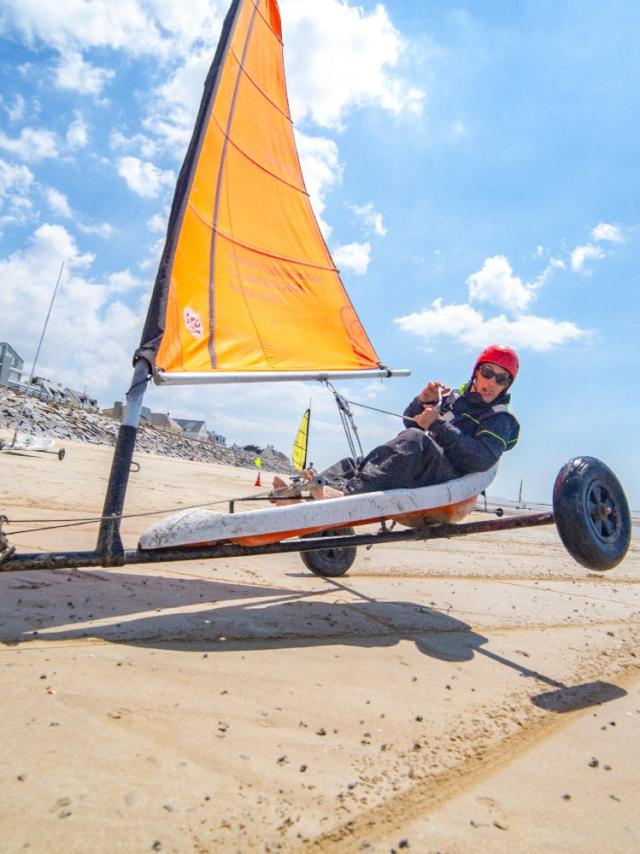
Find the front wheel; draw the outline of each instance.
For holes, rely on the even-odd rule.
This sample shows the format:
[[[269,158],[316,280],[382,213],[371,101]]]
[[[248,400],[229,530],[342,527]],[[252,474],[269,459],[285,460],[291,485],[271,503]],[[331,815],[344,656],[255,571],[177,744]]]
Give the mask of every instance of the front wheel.
[[[307,568],[314,573],[323,577],[338,577],[344,575],[352,565],[355,560],[357,552],[357,546],[345,546],[300,552],[301,560]],[[354,535],[354,528],[346,527],[315,532],[301,537],[325,537]]]
[[[631,536],[631,520],[629,507],[623,488],[614,474],[603,462],[591,457],[576,457],[564,465],[556,479],[553,492],[553,507],[556,526],[563,544],[574,559],[588,569],[601,571],[611,569],[621,562],[628,550]]]

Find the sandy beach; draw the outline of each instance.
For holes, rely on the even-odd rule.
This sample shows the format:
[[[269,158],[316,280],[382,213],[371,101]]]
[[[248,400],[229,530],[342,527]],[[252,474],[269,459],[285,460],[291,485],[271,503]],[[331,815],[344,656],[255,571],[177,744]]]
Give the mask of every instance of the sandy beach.
[[[632,852],[640,850],[638,801],[640,738],[640,551],[636,538],[623,564],[606,573],[589,572],[569,558],[552,526],[422,543],[416,542],[361,548],[349,574],[335,580],[315,577],[294,554],[85,570],[0,573],[0,683],[4,732],[0,748],[0,852],[107,853],[111,852],[476,852]],[[22,551],[94,548],[96,525],[37,531],[29,520],[99,516],[113,449],[65,442],[66,460],[50,455],[0,455],[0,512],[10,519],[9,540]],[[132,514],[257,493],[252,470],[135,454],[141,470],[131,475],[126,512]],[[155,518],[133,516],[122,523],[128,548]]]

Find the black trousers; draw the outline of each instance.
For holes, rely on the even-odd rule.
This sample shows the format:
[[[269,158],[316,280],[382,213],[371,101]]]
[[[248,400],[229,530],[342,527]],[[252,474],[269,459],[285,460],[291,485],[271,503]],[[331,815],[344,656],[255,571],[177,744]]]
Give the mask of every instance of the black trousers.
[[[444,455],[442,448],[425,432],[418,428],[408,428],[386,443],[375,448],[357,465],[352,458],[344,458],[320,473],[328,484],[348,494],[354,494],[398,488],[412,488],[444,482],[462,476]]]

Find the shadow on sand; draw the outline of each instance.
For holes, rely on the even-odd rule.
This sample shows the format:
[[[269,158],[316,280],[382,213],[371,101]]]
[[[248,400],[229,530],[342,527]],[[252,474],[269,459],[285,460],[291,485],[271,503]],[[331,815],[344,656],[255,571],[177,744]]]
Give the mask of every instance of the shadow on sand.
[[[0,575],[0,642],[15,644],[36,640],[49,642],[94,639],[121,644],[170,649],[177,647],[196,652],[263,649],[266,644],[272,649],[339,644],[366,647],[390,647],[404,640],[412,640],[422,654],[444,661],[461,662],[482,655],[527,677],[552,687],[553,691],[531,696],[531,701],[543,710],[562,713],[599,704],[625,696],[625,690],[601,681],[571,687],[486,649],[488,639],[460,620],[444,612],[409,601],[379,601],[336,579],[318,579],[317,589],[300,591],[292,588],[179,576],[147,575],[141,572],[111,570],[71,572],[61,571]]]

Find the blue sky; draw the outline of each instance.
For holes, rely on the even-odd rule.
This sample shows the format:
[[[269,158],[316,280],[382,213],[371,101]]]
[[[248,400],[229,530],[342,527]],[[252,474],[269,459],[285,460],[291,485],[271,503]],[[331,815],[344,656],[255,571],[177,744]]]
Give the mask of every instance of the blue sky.
[[[476,351],[495,340],[517,347],[523,368],[513,393],[512,408],[522,424],[521,443],[505,457],[490,494],[515,497],[522,479],[527,500],[549,501],[556,472],[572,456],[588,454],[601,458],[618,473],[635,508],[640,507],[640,464],[636,437],[639,294],[638,121],[640,7],[635,2],[478,2],[442,3],[281,0],[290,98],[305,175],[318,217],[356,308],[383,362],[412,370],[412,378],[375,383],[353,382],[341,388],[349,398],[398,412],[431,377],[458,385],[467,379]],[[69,0],[65,3],[5,0],[0,15],[0,340],[7,340],[30,362],[61,261],[66,269],[40,359],[38,372],[93,393],[104,406],[124,397],[161,247],[172,193],[227,3],[215,0],[179,4],[173,0]],[[325,390],[307,383],[149,391],[145,403],[174,415],[200,417],[231,442],[271,444],[288,452],[303,408],[313,399],[312,458],[321,466],[347,453],[332,399]],[[358,421],[365,449],[390,437],[401,425],[397,419],[360,410]]]

